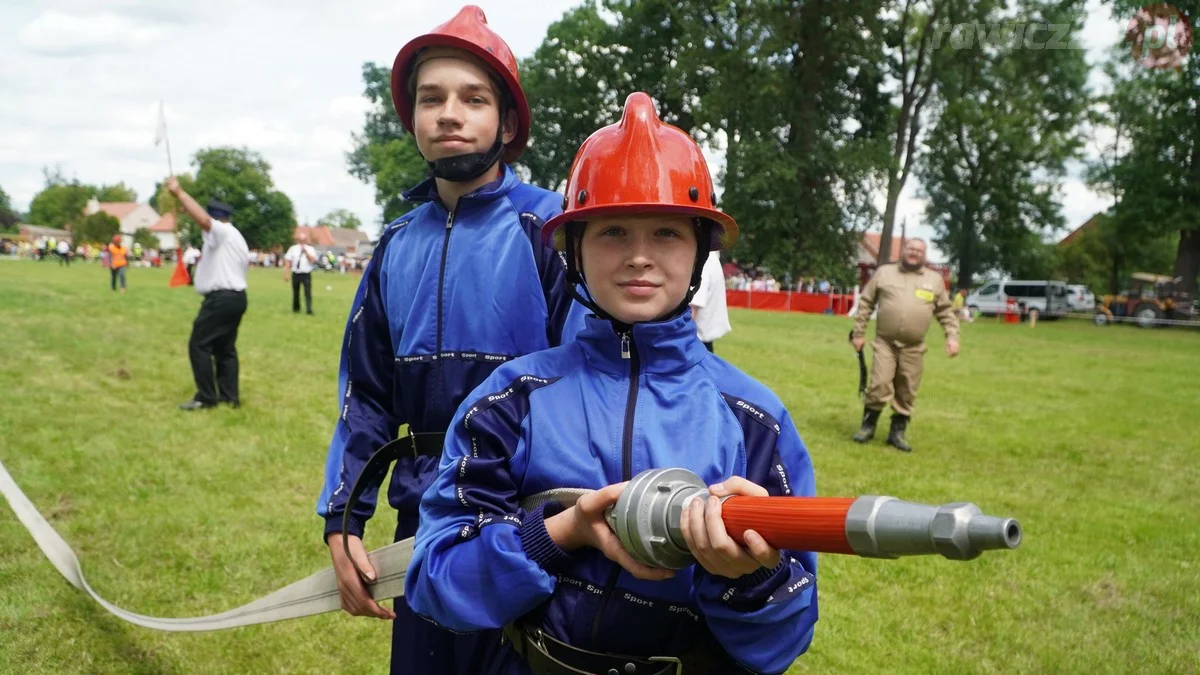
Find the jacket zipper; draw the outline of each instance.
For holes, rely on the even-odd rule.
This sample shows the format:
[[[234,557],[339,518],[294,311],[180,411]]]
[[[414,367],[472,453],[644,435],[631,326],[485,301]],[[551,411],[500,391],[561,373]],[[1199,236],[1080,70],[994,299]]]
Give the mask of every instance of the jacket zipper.
[[[632,329],[620,334],[621,358],[630,360],[630,378],[622,441],[622,481],[631,481],[632,465],[632,440],[639,381],[639,355],[631,335]],[[614,566],[607,579],[599,606],[593,622],[591,640],[593,648],[595,648],[602,619],[605,613],[609,599],[613,593],[621,570],[620,566]]]
[[[449,211],[446,222],[445,233],[439,273],[439,279],[437,301],[437,318],[435,360],[435,371],[444,391],[445,387],[441,358],[443,343],[443,301],[444,285],[450,236],[455,215],[453,211]]]

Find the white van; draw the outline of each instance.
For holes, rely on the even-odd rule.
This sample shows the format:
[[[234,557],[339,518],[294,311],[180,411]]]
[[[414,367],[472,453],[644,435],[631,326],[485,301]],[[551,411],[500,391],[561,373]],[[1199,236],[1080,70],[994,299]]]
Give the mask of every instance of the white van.
[[[1094,313],[1096,308],[1096,297],[1086,285],[1068,285],[1068,305],[1071,311],[1076,312]]]
[[[1069,294],[1067,285],[1061,281],[1029,280],[989,281],[966,297],[965,303],[973,315],[993,315],[1005,313],[1009,298],[1013,298],[1022,314],[1035,314],[1042,318],[1059,318],[1067,315],[1069,311],[1068,299]]]

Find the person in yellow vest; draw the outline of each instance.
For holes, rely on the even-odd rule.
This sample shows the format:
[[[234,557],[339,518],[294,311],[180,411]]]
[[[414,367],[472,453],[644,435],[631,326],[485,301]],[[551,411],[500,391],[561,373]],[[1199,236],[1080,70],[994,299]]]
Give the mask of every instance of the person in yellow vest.
[[[946,334],[946,350],[951,358],[959,354],[958,321],[941,275],[925,267],[926,243],[920,239],[910,239],[905,242],[900,263],[880,266],[862,292],[851,340],[856,351],[863,350],[867,324],[874,309],[878,307],[875,339],[872,345],[874,354],[870,385],[866,397],[861,429],[852,437],[856,442],[865,443],[873,438],[882,409],[891,402],[893,410],[887,443],[905,453],[912,450],[905,437],[923,371],[925,337],[933,317],[937,317]]]
[[[967,289],[960,288],[954,296],[952,305],[955,313],[958,317],[960,321],[964,321],[970,323],[973,321],[970,312],[965,306],[965,300],[967,293]]]

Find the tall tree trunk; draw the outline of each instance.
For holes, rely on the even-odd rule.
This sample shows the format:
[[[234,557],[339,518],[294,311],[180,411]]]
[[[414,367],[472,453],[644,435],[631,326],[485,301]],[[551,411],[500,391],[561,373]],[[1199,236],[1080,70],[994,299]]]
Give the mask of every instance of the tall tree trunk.
[[[878,261],[880,265],[890,262],[891,244],[899,196],[903,186],[894,170],[890,170],[888,177],[888,196],[883,221],[883,228],[881,234]]]
[[[1197,277],[1200,272],[1200,229],[1180,230],[1180,236],[1174,268],[1174,276],[1182,279],[1179,289],[1186,293],[1186,301],[1190,303],[1196,296],[1197,286]]]
[[[893,149],[888,175],[888,191],[881,235],[878,261],[880,265],[890,262],[894,227],[899,196],[908,180],[917,152],[917,140],[921,133],[923,108],[936,86],[938,76],[934,53],[938,47],[932,44],[933,36],[942,23],[938,19],[946,10],[947,1],[934,2],[930,14],[920,30],[915,54],[909,55],[905,42],[911,17],[912,1],[908,0],[902,12],[900,27],[901,83],[901,102],[898,112]]]
[[[962,245],[959,260],[958,288],[970,290],[976,265],[974,248],[977,240],[974,223],[975,212],[969,204],[964,213],[961,235],[962,239]]]

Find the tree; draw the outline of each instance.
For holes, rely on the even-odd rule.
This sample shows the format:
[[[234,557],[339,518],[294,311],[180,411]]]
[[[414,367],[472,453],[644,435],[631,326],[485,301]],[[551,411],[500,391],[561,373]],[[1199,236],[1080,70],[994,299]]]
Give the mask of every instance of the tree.
[[[160,243],[156,236],[146,228],[139,228],[134,232],[133,239],[133,243],[141,245],[145,249],[158,248]]]
[[[19,221],[18,215],[12,210],[10,196],[0,187],[0,232],[4,232],[15,231],[17,225]]]
[[[577,150],[591,133],[615,121],[619,115],[622,103],[620,85],[627,80],[622,75],[624,56],[628,49],[617,41],[615,28],[602,19],[594,2],[588,2],[567,12],[548,29],[546,38],[531,57],[522,61],[519,68],[534,123],[527,146],[518,163],[529,172],[528,180],[533,184],[552,190],[562,190]]]
[[[899,198],[914,167],[920,148],[919,140],[925,123],[926,107],[935,93],[947,61],[967,56],[942,48],[949,33],[975,24],[965,24],[966,16],[986,13],[991,3],[977,0],[905,0],[899,9],[899,21],[887,31],[890,54],[888,60],[890,74],[898,84],[898,102],[892,115],[891,154],[887,170],[887,190],[879,256],[880,265],[890,261],[893,231]]]
[[[317,221],[317,226],[324,226],[351,229],[359,229],[362,225],[361,221],[358,216],[345,209],[335,209]]]
[[[73,233],[76,244],[85,243],[106,244],[119,232],[120,224],[116,218],[102,211],[99,211],[88,216],[80,218],[73,227]]]
[[[1057,25],[1068,24],[1081,8],[1072,3],[1029,1],[1020,3],[1016,25],[1043,26],[1023,33],[1023,41],[998,44],[992,38],[971,51],[970,58],[957,59],[945,69],[943,107],[928,140],[928,152],[919,172],[928,201],[927,214],[937,234],[937,242],[958,267],[958,287],[969,288],[975,275],[983,269],[998,268],[1043,276],[1053,267],[1053,259],[1040,236],[1063,225],[1056,193],[1068,160],[1076,156],[1081,146],[1078,127],[1089,102],[1086,90],[1088,68],[1081,50],[1029,48],[1048,41]],[[989,23],[999,24],[1004,17],[993,13]]]
[[[365,87],[364,95],[373,105],[367,113],[362,132],[352,134],[354,147],[346,156],[349,172],[366,184],[375,183],[375,201],[382,209],[382,225],[391,222],[416,206],[402,198],[402,193],[417,184],[429,175],[428,165],[420,154],[413,137],[403,127],[393,107],[390,92],[390,68],[369,63],[363,63],[362,74]]]
[[[114,185],[104,185],[99,188],[96,195],[96,199],[100,202],[137,202],[137,196],[136,191],[125,185],[122,181]]]
[[[557,22],[522,71],[534,109],[533,143],[521,160],[537,184],[559,190],[578,147],[591,132],[615,120],[628,93],[645,90],[656,101],[661,119],[687,131],[703,146],[725,156],[725,169],[716,175],[723,207],[748,225],[732,255],[743,262],[771,268],[775,272],[846,272],[857,231],[875,214],[868,198],[880,176],[879,120],[886,118],[886,100],[877,95],[881,80],[878,3],[865,1],[788,5],[762,0],[704,0],[682,4],[659,0],[606,0],[577,7]]]
[[[1111,163],[1093,175],[1111,186],[1118,199],[1111,212],[1122,241],[1116,255],[1123,256],[1163,235],[1172,235],[1177,243],[1172,275],[1181,279],[1184,292],[1195,299],[1200,268],[1200,224],[1195,215],[1200,203],[1200,118],[1195,103],[1200,99],[1200,65],[1193,54],[1176,69],[1157,70],[1129,64],[1127,52],[1123,61],[1117,55],[1109,69],[1114,88],[1106,99],[1109,128],[1121,129],[1129,144],[1114,150]],[[1113,0],[1110,5],[1122,16],[1132,16],[1142,5],[1124,0]]]
[[[180,176],[181,186],[203,206],[212,198],[221,201],[233,207],[232,219],[251,249],[265,249],[290,242],[295,224],[294,209],[290,199],[276,189],[270,176],[270,166],[260,154],[245,148],[217,147],[198,150],[190,163],[197,168],[195,179],[189,187]],[[160,188],[154,201],[163,213],[178,208],[173,198]],[[194,232],[189,228],[184,234],[186,240],[194,242]],[[185,230],[181,220],[180,229]]]
[[[84,217],[83,212],[89,200],[97,195],[98,190],[93,186],[82,184],[76,179],[68,180],[64,177],[60,167],[54,169],[44,168],[45,187],[31,200],[28,219],[31,224],[60,228],[67,228]]]
[[[884,21],[879,2],[852,0],[834,3],[810,2],[782,6],[775,2],[746,0],[735,3],[714,3],[700,17],[686,43],[703,46],[679,67],[701,73],[710,81],[701,89],[701,105],[693,114],[712,135],[723,129],[727,138],[723,207],[748,225],[732,255],[741,261],[768,267],[777,275],[826,275],[843,283],[850,281],[849,265],[859,232],[879,217],[869,197],[880,189],[886,149],[881,123],[886,120],[887,100],[880,95]]]
[[[1097,292],[1106,291],[1114,294],[1126,288],[1130,273],[1141,271],[1159,273],[1170,269],[1175,256],[1177,237],[1172,233],[1166,233],[1153,237],[1140,239],[1135,245],[1129,245],[1117,220],[1110,214],[1099,215],[1092,225],[1071,241],[1056,247],[1055,270],[1058,276],[1075,283],[1082,283]]]

